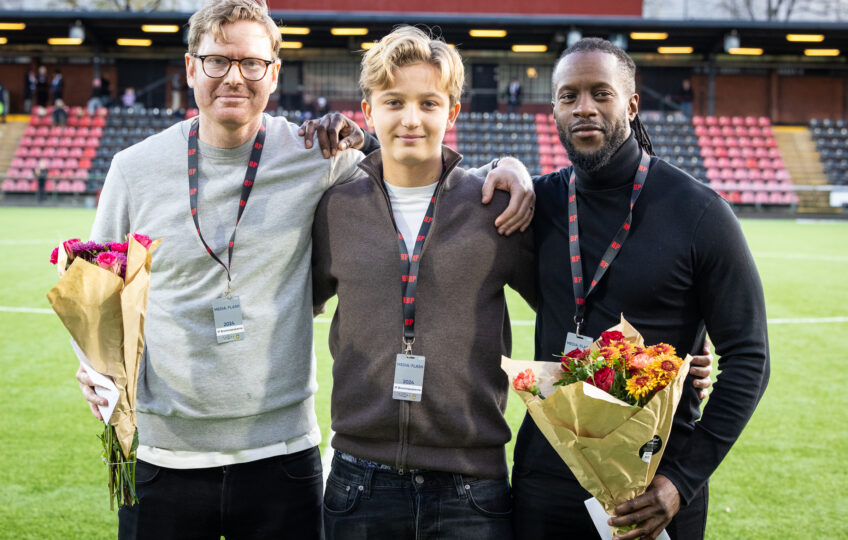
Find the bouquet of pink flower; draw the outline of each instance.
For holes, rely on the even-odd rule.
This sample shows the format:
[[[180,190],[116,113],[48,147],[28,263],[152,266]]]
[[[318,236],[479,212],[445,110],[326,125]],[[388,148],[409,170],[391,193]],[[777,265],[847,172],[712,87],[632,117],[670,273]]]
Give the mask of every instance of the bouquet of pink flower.
[[[562,356],[559,363],[518,361],[503,357],[502,367],[542,433],[569,467],[581,485],[597,499],[609,515],[617,505],[643,493],[652,480],[663,454],[691,358],[679,359],[670,345],[645,346],[642,336],[622,317],[620,324],[608,330],[587,349],[570,351]]]
[[[117,401],[109,418],[104,417],[105,427],[101,438],[104,448],[103,458],[107,465],[111,505],[131,505],[137,502],[134,477],[137,442],[135,406],[138,370],[144,346],[144,322],[150,283],[151,254],[161,240],[152,241],[148,236],[134,234],[124,243],[107,243],[83,242],[78,239],[68,240],[52,251],[50,262],[56,265],[61,280],[47,295],[49,302],[94,370],[110,378],[119,391]]]

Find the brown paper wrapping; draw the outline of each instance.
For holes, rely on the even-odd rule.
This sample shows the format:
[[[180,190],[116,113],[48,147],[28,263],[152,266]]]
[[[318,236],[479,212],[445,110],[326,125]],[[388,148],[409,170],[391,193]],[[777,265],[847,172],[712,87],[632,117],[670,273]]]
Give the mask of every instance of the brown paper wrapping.
[[[665,450],[675,411],[680,398],[691,359],[687,354],[675,380],[651,398],[645,406],[640,408],[624,402],[591,385],[581,382],[564,386],[552,386],[561,376],[560,362],[520,361],[502,357],[502,368],[512,382],[519,373],[529,368],[534,372],[544,399],[525,391],[514,390],[522,399],[535,423],[584,488],[598,500],[608,513],[612,514],[614,507],[643,493],[652,480]],[[640,345],[644,343],[637,331],[622,318],[620,324],[610,329],[622,332],[627,340]],[[661,439],[661,447],[646,463],[640,456],[640,449],[656,436]],[[597,342],[589,348],[598,349]]]
[[[46,294],[49,302],[73,338],[88,358],[95,370],[112,378],[119,390],[118,402],[112,415],[107,422],[114,427],[125,457],[130,455],[137,424],[135,410],[138,372],[144,345],[144,324],[150,285],[151,254],[162,240],[156,240],[146,249],[131,236],[128,245],[126,276],[125,281],[113,273],[81,259],[75,259],[67,271],[63,273],[66,260],[63,247],[59,247],[60,259],[57,263],[61,277],[58,284]]]

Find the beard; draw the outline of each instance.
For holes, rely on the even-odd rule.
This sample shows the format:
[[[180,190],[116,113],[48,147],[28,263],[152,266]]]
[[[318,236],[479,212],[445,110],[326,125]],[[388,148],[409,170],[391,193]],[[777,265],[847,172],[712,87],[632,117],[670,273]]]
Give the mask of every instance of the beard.
[[[556,121],[557,129],[559,138],[566,150],[569,158],[574,165],[584,171],[591,174],[599,170],[609,163],[611,158],[627,138],[627,126],[628,120],[624,117],[611,124],[597,124],[589,122],[580,122],[564,127],[557,118]],[[591,124],[602,132],[603,140],[601,147],[593,152],[581,152],[576,149],[569,136],[569,130],[581,125]]]

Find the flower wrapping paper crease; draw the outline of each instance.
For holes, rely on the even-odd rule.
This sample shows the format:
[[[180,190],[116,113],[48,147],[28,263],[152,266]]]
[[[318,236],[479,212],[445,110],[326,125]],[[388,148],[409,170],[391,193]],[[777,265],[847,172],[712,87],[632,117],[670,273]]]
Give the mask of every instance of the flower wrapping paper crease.
[[[95,370],[112,378],[120,392],[115,411],[106,422],[114,427],[125,457],[130,456],[137,423],[135,409],[138,371],[144,346],[144,324],[149,294],[152,253],[162,240],[152,241],[148,249],[131,236],[128,241],[126,275],[125,280],[107,269],[75,257],[68,269],[63,273],[68,257],[63,248],[57,251],[57,264],[61,277],[56,286],[48,292],[47,299],[73,338],[88,358]]]
[[[537,426],[583,487],[599,501],[608,514],[612,515],[615,506],[644,493],[654,476],[667,444],[674,414],[680,399],[692,356],[686,355],[675,379],[655,395],[642,407],[630,405],[585,382],[579,382],[563,386],[552,386],[562,376],[561,362],[518,361],[503,356],[501,366],[509,378],[510,385],[523,401]],[[533,371],[543,398],[528,391],[516,390],[512,383],[526,368]],[[621,322],[608,331],[620,331],[627,341],[640,346],[644,345],[643,337],[622,317]],[[660,438],[662,447],[644,462],[639,450],[656,436]],[[589,349],[598,349],[598,340]]]

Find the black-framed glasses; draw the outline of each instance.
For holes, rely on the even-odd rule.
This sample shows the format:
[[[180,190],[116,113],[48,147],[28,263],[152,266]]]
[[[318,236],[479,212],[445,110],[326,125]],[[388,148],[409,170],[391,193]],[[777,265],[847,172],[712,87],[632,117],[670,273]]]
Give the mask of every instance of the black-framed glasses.
[[[191,53],[192,56],[201,60],[203,72],[210,78],[221,78],[227,75],[233,63],[237,63],[240,74],[245,80],[256,81],[263,79],[269,66],[276,62],[257,58],[232,59],[221,55],[199,55],[195,53]]]

